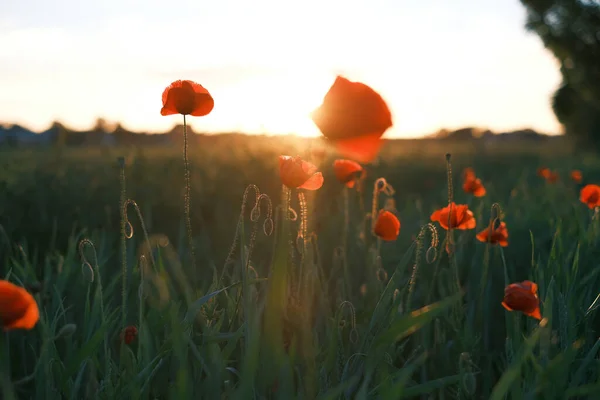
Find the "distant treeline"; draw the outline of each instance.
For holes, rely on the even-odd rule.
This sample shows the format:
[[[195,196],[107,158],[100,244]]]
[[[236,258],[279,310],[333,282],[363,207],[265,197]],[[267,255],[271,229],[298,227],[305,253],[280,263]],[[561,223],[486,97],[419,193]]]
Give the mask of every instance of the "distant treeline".
[[[20,146],[160,146],[181,145],[183,138],[183,125],[176,125],[170,131],[162,133],[134,132],[123,128],[120,124],[110,125],[100,118],[93,129],[85,131],[72,130],[57,122],[53,123],[49,129],[41,132],[33,132],[19,125],[0,124],[0,146],[7,147]],[[452,131],[443,129],[433,134],[425,136],[422,140],[449,141],[480,141],[484,142],[513,141],[543,142],[559,138],[561,136],[551,136],[528,129],[509,132],[495,133],[489,130],[484,130],[477,128],[467,127]],[[234,137],[248,137],[242,133],[228,132],[219,135],[198,133],[187,127],[190,144],[211,142],[226,137],[230,140]]]

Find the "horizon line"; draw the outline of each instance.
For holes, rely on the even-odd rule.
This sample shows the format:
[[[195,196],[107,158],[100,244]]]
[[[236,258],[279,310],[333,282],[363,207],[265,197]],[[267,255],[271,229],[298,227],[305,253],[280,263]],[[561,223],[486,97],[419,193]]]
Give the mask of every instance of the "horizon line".
[[[429,138],[444,131],[451,133],[466,129],[472,129],[482,134],[486,132],[490,132],[495,135],[513,133],[523,131],[532,131],[539,135],[550,136],[564,136],[564,132],[549,132],[539,131],[529,126],[525,126],[504,130],[496,131],[488,127],[484,127],[475,125],[466,125],[458,128],[447,128],[441,127],[435,131],[427,133],[422,133],[416,136],[404,137],[399,136],[389,137],[382,136],[382,139],[392,140],[401,139],[399,140],[422,139]],[[292,132],[251,132],[224,130],[218,131],[212,131],[208,130],[200,132],[196,132],[191,124],[187,124],[188,132],[192,134],[209,135],[217,135],[236,134],[252,136],[265,136],[269,137],[288,136],[295,136],[301,138],[314,138],[321,137],[321,134],[309,135],[305,135]],[[10,129],[16,126],[35,134],[41,134],[51,129],[55,124],[59,124],[71,132],[91,132],[95,127],[94,123],[89,129],[76,129],[58,120],[54,120],[46,129],[40,130],[34,130],[24,124],[16,122],[8,122],[0,121],[0,128]],[[183,126],[183,123],[176,123],[169,129],[162,131],[156,131],[134,130],[128,128],[121,122],[111,122],[107,121],[107,125],[115,127],[113,130],[104,130],[105,133],[111,134],[119,127],[131,133],[137,134],[158,135],[169,133],[178,127]],[[96,120],[97,123],[101,117]]]

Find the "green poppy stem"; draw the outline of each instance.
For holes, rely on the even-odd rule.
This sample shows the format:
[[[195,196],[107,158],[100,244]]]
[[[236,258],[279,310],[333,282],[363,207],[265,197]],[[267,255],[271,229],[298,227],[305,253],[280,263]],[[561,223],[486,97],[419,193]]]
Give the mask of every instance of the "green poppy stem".
[[[183,136],[184,142],[183,147],[184,169],[185,186],[184,203],[184,209],[186,228],[187,230],[188,242],[191,258],[191,262],[192,274],[196,272],[195,263],[195,252],[193,240],[191,223],[190,212],[191,193],[190,172],[188,153],[187,129],[186,116],[183,114]]]

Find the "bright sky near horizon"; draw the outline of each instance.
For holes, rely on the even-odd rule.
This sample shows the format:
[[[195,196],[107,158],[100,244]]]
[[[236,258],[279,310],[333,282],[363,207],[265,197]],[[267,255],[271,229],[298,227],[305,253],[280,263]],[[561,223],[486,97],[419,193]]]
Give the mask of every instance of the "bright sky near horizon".
[[[442,129],[478,126],[500,131],[529,127],[549,133],[561,132],[550,106],[550,96],[561,81],[557,63],[536,35],[524,31],[525,9],[518,0],[304,0],[296,3],[289,0],[172,0],[168,2],[152,0],[3,0],[0,4],[0,123],[18,123],[34,130],[44,130],[56,119],[77,130],[91,127],[99,116],[134,130],[163,131],[182,121],[180,116],[160,116],[162,90],[174,79],[191,79],[204,85],[215,97],[215,108],[208,117],[188,118],[196,131],[242,131],[252,133],[294,133],[308,136],[319,134],[308,114],[319,104],[337,74],[368,84],[381,93],[393,112],[394,126],[384,137],[416,137]]]

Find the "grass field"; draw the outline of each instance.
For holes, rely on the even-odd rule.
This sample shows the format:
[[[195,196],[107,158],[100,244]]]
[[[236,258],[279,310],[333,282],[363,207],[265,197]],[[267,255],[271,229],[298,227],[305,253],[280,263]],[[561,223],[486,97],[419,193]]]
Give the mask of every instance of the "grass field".
[[[313,140],[252,138],[216,141],[191,150],[191,215],[196,262],[189,257],[183,213],[184,175],[180,149],[118,149],[114,148],[0,150],[0,276],[30,290],[40,307],[40,320],[33,330],[13,330],[0,335],[0,389],[3,399],[247,399],[278,398],[326,399],[403,398],[448,399],[600,399],[599,315],[595,301],[600,292],[600,220],[578,197],[582,185],[600,182],[600,158],[574,154],[567,145],[541,148],[530,145],[489,148],[433,142],[389,142],[377,163],[369,166],[362,191],[344,189],[332,173],[333,151],[314,159]],[[291,190],[288,219],[280,211],[283,197],[277,156],[298,154],[317,165],[326,178],[321,190],[306,193],[306,207],[300,207],[297,190]],[[454,201],[469,205],[477,221],[476,229],[453,232],[454,252],[445,251],[446,230],[434,223],[438,244],[431,250],[430,214],[448,204],[447,152],[451,154]],[[380,193],[375,209],[393,205],[401,222],[400,236],[393,242],[379,242],[370,231],[374,181],[383,176],[395,191],[392,204]],[[538,284],[542,321],[503,309],[502,304],[506,284],[530,279]],[[495,202],[509,230],[509,247],[502,248],[477,241],[475,235],[489,225]],[[472,166],[487,188],[487,195],[478,199],[462,191],[462,170]],[[535,173],[542,165],[559,171],[560,180],[549,184]],[[138,334],[127,344],[120,336],[127,326],[135,326]],[[123,225],[119,205],[128,199],[135,201],[128,206],[127,219]],[[569,180],[571,169],[583,170],[583,184]],[[297,238],[303,214],[307,221],[305,238]],[[256,188],[267,197],[256,207]],[[125,187],[122,178],[118,157],[124,157]]]

